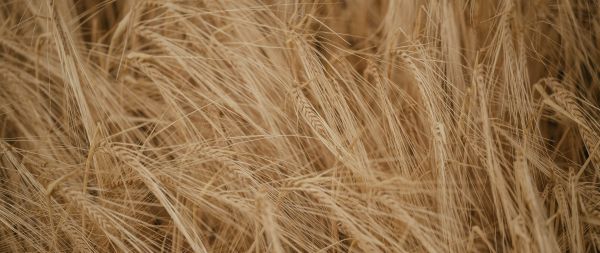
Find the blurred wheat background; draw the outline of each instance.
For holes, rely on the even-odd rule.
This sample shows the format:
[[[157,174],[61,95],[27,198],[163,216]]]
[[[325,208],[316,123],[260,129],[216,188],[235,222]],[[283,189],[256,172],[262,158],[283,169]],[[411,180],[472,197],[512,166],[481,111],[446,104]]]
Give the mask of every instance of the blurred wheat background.
[[[558,252],[599,252],[600,246],[600,3],[595,0],[220,0],[7,0],[0,2],[0,252]]]

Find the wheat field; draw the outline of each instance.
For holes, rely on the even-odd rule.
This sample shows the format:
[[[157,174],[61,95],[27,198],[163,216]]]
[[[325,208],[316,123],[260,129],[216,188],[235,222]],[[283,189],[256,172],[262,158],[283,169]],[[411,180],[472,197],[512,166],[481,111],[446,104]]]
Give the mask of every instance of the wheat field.
[[[598,0],[72,0],[7,0],[0,2],[0,252],[512,252],[600,252],[600,4]]]

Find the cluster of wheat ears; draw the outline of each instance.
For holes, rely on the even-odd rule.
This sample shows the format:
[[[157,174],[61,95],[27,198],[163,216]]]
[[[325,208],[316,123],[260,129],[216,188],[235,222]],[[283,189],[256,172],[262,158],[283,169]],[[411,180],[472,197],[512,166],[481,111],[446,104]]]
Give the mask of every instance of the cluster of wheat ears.
[[[0,252],[526,252],[599,252],[600,246],[600,4],[598,0],[68,0],[7,0],[0,2]]]

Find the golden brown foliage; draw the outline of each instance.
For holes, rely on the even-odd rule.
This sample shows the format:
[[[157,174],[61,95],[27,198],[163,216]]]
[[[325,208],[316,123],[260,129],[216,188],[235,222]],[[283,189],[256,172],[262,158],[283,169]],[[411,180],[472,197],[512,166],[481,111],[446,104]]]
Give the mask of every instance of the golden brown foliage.
[[[33,1],[13,0],[0,2],[0,252],[488,252],[599,252],[600,244],[600,3],[596,0],[406,0],[222,0],[45,0]]]

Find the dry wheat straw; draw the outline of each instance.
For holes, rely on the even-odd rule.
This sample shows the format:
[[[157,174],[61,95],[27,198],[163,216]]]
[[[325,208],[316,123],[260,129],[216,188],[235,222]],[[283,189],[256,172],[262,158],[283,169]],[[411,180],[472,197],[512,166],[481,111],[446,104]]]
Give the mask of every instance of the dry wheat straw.
[[[491,252],[598,252],[600,248],[600,109],[600,7],[598,0],[480,1],[459,0],[269,1],[42,0],[38,1],[4,1],[0,6],[0,252]]]

